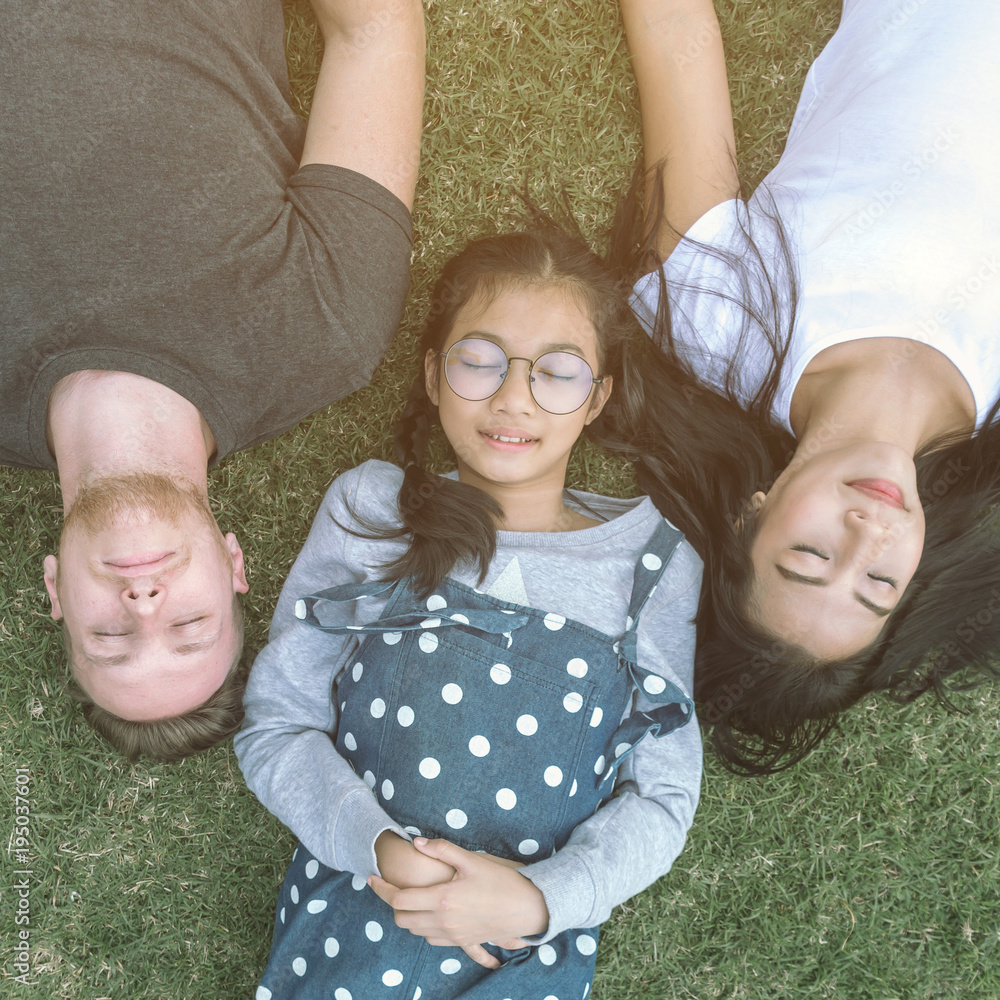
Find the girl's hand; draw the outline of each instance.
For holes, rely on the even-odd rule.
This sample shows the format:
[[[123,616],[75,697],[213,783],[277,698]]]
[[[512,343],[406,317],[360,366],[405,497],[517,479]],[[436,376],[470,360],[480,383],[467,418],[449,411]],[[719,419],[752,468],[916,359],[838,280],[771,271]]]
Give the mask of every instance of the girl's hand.
[[[456,873],[450,882],[423,888],[399,888],[374,875],[369,878],[369,885],[395,912],[395,921],[398,926],[426,939],[430,945],[460,947],[475,961],[487,968],[496,969],[500,963],[480,946],[487,940],[507,949],[527,946],[521,937],[545,933],[548,925],[548,911],[542,894],[532,882],[517,871],[520,864],[491,856],[467,851],[447,841],[416,838],[413,846],[425,857],[450,866]]]
[[[449,865],[419,851],[409,842],[390,831],[385,831],[376,839],[375,850],[379,870],[386,881],[399,888],[410,888],[431,886],[440,883],[447,883],[455,876],[455,870]]]

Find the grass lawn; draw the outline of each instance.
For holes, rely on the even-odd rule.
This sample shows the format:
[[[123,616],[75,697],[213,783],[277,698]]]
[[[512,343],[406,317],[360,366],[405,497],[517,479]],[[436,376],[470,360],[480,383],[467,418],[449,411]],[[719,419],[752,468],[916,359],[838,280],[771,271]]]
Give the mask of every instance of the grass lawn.
[[[804,764],[771,779],[733,779],[708,759],[702,801],[688,845],[667,878],[620,908],[605,926],[592,997],[602,1000],[833,998],[840,1000],[997,999],[1000,995],[1000,698],[995,685],[963,694],[956,714],[929,699],[902,709],[883,698],[869,699],[847,715],[840,730]],[[47,615],[40,561],[56,544],[60,496],[52,475],[1,469],[2,587],[0,594],[0,756],[2,829],[8,850],[0,900],[4,947],[1,997],[154,1000],[244,1000],[251,997],[268,953],[276,894],[294,839],[246,790],[229,744],[175,766],[124,763],[92,735],[62,693],[61,638]],[[565,186],[588,233],[599,234],[640,150],[637,103],[616,4],[607,0],[427,0],[429,71],[423,168],[416,202],[413,294],[399,337],[370,387],[315,415],[276,441],[225,460],[210,478],[222,530],[235,530],[245,547],[252,585],[246,616],[251,640],[262,642],[279,589],[324,491],[335,475],[370,457],[389,458],[390,424],[411,377],[414,341],[432,275],[471,234],[513,226],[523,180],[544,204]],[[741,163],[751,186],[776,162],[807,67],[836,26],[840,0],[717,0],[728,45]],[[290,66],[297,97],[305,113],[317,64],[316,36],[305,0],[288,7]],[[606,493],[634,490],[627,468],[588,448],[575,457],[571,484]],[[17,869],[29,868],[31,973],[26,984],[13,981]],[[25,865],[12,853],[16,775],[30,779],[30,858]]]

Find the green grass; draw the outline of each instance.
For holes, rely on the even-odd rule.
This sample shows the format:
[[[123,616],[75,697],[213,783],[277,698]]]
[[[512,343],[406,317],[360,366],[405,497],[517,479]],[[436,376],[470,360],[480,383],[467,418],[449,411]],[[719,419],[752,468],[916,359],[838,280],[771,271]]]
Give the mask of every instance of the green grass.
[[[1000,906],[998,888],[1000,697],[993,686],[960,697],[964,714],[949,713],[930,700],[904,708],[873,698],[849,713],[840,730],[803,764],[773,779],[736,780],[708,760],[702,802],[689,842],[671,874],[617,911],[604,929],[593,996],[600,1000],[835,998],[842,1000],[994,999],[1000,995]],[[60,498],[51,475],[0,469],[2,707],[0,711],[0,812],[5,840],[13,828],[13,777],[20,766],[31,773],[31,984],[13,982],[14,859],[8,854],[0,910],[4,938],[2,997],[154,1000],[233,1000],[250,997],[268,953],[275,897],[293,839],[246,791],[229,745],[175,766],[123,763],[91,734],[61,691],[60,640],[46,610],[40,559],[55,548]],[[400,335],[370,387],[310,418],[278,440],[227,460],[210,477],[221,524],[244,541],[252,584],[247,619],[251,640],[262,641],[279,589],[323,492],[334,476],[370,456],[389,457],[389,425],[410,380],[416,331],[431,277],[468,235],[514,225],[523,181],[548,204],[565,186],[588,233],[599,233],[640,149],[636,97],[616,8],[609,0],[428,0],[429,75],[423,168],[415,212],[414,289]],[[806,68],[836,24],[840,0],[721,0],[743,173],[754,184],[777,159]],[[305,112],[317,64],[314,29],[304,1],[289,8],[291,70],[297,98]],[[633,490],[627,468],[587,448],[574,460],[571,483],[607,493]]]

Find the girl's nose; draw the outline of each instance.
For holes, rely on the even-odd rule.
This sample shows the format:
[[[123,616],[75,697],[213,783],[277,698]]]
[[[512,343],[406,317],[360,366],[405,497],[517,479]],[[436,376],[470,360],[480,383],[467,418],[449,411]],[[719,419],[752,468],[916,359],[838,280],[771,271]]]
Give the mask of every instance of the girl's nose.
[[[507,373],[501,385],[491,398],[491,409],[500,412],[511,412],[530,413],[535,411],[536,404],[531,393],[529,368],[531,364],[524,359],[514,358],[510,360]]]

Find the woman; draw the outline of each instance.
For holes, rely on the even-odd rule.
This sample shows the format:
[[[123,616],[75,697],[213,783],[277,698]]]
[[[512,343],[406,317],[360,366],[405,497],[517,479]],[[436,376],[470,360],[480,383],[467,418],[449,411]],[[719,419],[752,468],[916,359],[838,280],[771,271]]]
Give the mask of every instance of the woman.
[[[699,618],[698,695],[722,757],[736,770],[761,774],[800,760],[829,731],[837,713],[872,690],[890,689],[912,698],[997,649],[1000,571],[993,511],[1000,482],[1000,336],[1000,194],[994,181],[1000,138],[993,102],[1000,76],[991,41],[1000,35],[1000,7],[984,0],[959,8],[942,0],[846,0],[840,27],[809,73],[782,159],[746,204],[740,200],[721,40],[710,1],[622,3],[641,98],[647,165],[659,167],[650,191],[653,242],[665,264],[635,285],[634,309],[696,391],[718,393],[718,420],[680,436],[670,463],[646,469],[645,488],[671,511],[684,496],[691,516],[678,522],[706,560],[705,584]]]

